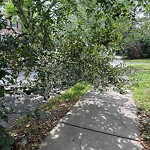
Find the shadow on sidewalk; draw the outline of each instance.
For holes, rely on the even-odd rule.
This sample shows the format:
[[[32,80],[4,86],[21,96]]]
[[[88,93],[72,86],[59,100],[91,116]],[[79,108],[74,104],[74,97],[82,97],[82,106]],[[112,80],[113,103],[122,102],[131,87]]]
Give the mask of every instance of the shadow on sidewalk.
[[[134,103],[131,98],[131,96],[125,96],[114,92],[105,94],[101,94],[95,91],[93,91],[86,94],[73,108],[62,120],[60,124],[53,129],[50,133],[42,147],[43,150],[48,150],[48,148],[52,147],[52,150],[121,150],[141,150],[142,148],[139,141],[139,135],[138,122],[136,114],[136,109]]]

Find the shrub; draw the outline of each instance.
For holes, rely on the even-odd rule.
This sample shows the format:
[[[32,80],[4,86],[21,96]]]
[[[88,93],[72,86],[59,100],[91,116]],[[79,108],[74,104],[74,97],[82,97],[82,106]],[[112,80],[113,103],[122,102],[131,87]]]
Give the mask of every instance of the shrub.
[[[6,128],[1,126],[0,124],[0,149],[3,150],[11,150],[12,147],[11,147],[14,143],[14,138],[10,136],[6,130]]]
[[[150,39],[148,38],[146,39],[141,39],[140,42],[142,46],[142,53],[141,57],[144,58],[150,58]]]
[[[131,43],[126,46],[125,48],[125,52],[127,56],[127,58],[132,59],[136,59],[141,58],[142,54],[142,44],[140,42],[136,41],[136,42]]]
[[[126,55],[128,59],[133,59],[146,58],[150,58],[150,43],[148,39],[141,39],[138,41],[130,43],[127,45],[126,46],[124,52]]]

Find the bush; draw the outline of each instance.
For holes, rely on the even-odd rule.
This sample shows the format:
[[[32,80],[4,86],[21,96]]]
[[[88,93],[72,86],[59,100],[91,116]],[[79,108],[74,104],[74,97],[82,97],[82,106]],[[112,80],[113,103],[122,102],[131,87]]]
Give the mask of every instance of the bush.
[[[124,52],[126,55],[128,59],[133,59],[146,58],[150,58],[150,43],[148,39],[141,39],[138,41],[134,42],[127,45],[126,46]]]
[[[14,138],[10,136],[6,130],[6,128],[1,126],[0,124],[0,149],[3,150],[11,150],[12,146],[14,143]]]
[[[140,42],[142,46],[142,53],[141,58],[150,58],[150,39],[141,39]]]
[[[142,52],[142,46],[140,42],[135,42],[128,44],[125,48],[125,52],[127,56],[127,58],[132,59],[136,59],[141,58]]]

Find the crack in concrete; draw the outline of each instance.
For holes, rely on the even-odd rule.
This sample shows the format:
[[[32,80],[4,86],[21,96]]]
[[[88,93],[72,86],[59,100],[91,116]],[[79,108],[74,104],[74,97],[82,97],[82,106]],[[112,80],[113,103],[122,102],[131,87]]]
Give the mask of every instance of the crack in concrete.
[[[129,140],[138,141],[138,142],[141,141],[133,138],[131,138],[127,137],[118,135],[117,134],[113,134],[105,132],[92,129],[88,128],[75,125],[71,124],[61,121],[61,123],[65,124],[66,125],[78,128],[90,131],[100,133],[107,135],[113,136],[125,139]]]

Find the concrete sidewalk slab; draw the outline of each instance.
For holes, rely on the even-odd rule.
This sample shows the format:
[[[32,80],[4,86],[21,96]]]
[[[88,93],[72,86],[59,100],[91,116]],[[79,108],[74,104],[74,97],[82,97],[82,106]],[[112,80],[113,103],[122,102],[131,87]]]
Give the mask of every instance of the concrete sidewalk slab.
[[[61,122],[67,123],[69,124],[87,128],[102,132],[120,136],[127,138],[138,140],[139,140],[139,134],[140,134],[138,126],[138,122],[136,114],[135,106],[132,102],[131,108],[130,109],[130,105],[125,104],[133,100],[125,98],[119,99],[118,98],[120,95],[116,93],[114,94],[112,93],[110,98],[108,93],[108,95],[103,95],[99,93],[95,94],[94,94],[93,98],[89,97],[95,92],[89,92],[81,99],[67,115],[63,118]]]
[[[97,100],[105,103],[112,103],[116,105],[122,106],[132,109],[137,110],[133,99],[131,93],[129,93],[125,95],[123,95],[117,92],[110,90],[112,91],[108,91],[102,94],[98,91],[94,90],[90,92],[89,92],[84,95],[82,99],[88,99],[88,101],[92,101],[96,100],[97,102]]]
[[[127,139],[114,136],[88,130],[71,126],[70,125],[66,125],[62,123],[60,123],[51,131],[49,135],[46,139],[44,143],[42,145],[42,150],[141,150],[142,147],[141,146],[139,143],[139,142]]]
[[[42,150],[50,150],[48,149],[55,150],[121,150],[141,150],[142,148],[139,141],[139,134],[140,134],[138,126],[138,120],[136,114],[136,108],[133,100],[131,95],[122,95],[113,91],[108,93],[102,94],[99,92],[93,90],[84,95],[76,104],[71,110],[50,133],[42,145]]]

